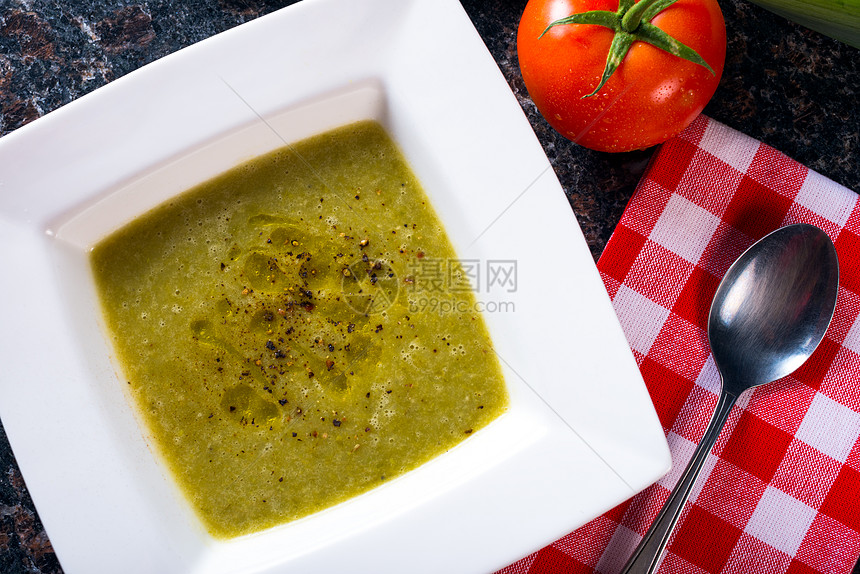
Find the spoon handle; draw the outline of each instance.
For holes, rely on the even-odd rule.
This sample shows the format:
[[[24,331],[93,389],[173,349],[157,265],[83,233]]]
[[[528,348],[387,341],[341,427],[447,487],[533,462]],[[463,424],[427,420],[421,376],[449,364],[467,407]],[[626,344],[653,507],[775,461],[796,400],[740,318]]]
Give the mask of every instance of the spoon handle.
[[[738,396],[723,390],[720,394],[716,408],[701,440],[672,492],[653,523],[636,548],[620,574],[649,574],[656,571],[660,559],[700,472],[704,462],[717,439]]]

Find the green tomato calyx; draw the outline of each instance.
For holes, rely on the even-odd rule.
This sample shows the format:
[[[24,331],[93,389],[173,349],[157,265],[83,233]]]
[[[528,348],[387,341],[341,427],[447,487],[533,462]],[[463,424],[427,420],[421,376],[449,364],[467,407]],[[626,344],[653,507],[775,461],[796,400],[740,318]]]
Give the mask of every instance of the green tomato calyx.
[[[558,25],[577,24],[599,25],[612,29],[615,35],[611,44],[602,76],[598,85],[592,93],[582,97],[587,98],[597,94],[624,59],[635,40],[643,41],[669,53],[704,67],[714,76],[714,70],[696,51],[677,40],[649,21],[678,0],[642,0],[634,3],[634,0],[619,0],[619,8],[617,12],[599,10],[577,13],[557,20],[549,24],[539,37],[543,37],[550,29]]]

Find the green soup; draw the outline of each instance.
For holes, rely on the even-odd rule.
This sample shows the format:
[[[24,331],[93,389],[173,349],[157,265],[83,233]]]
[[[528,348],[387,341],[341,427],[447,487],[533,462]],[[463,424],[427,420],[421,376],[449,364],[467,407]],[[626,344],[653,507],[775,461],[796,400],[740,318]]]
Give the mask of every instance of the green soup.
[[[507,406],[507,392],[486,329],[469,289],[441,289],[420,270],[457,261],[449,240],[418,182],[383,129],[373,122],[361,122],[300,142],[245,163],[147,213],[99,243],[92,251],[92,263],[110,335],[134,401],[160,454],[209,531],[220,538],[246,534],[307,515],[380,485],[446,451],[500,415]],[[416,298],[432,287],[436,306],[416,305]],[[459,312],[438,313],[442,307]]]

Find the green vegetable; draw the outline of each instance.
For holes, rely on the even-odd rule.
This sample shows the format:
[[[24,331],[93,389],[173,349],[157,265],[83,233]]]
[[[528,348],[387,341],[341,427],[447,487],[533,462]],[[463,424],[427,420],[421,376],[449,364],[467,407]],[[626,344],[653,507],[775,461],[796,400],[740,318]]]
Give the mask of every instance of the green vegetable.
[[[834,38],[856,48],[860,48],[860,0],[751,0],[752,2],[780,15],[809,28]]]

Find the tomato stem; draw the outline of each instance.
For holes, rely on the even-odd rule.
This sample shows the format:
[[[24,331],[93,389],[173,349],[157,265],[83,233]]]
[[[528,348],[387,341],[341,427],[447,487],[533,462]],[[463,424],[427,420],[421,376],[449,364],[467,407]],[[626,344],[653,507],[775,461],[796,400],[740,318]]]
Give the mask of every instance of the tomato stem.
[[[646,12],[651,6],[662,1],[660,0],[640,0],[627,10],[621,16],[621,27],[625,32],[632,33],[636,31]]]
[[[624,59],[634,41],[643,41],[669,53],[704,67],[714,74],[714,70],[696,51],[680,42],[649,21],[658,14],[673,4],[678,0],[640,0],[636,3],[632,0],[619,0],[619,10],[615,12],[597,10],[575,13],[550,23],[540,35],[539,39],[549,32],[551,28],[560,25],[579,24],[604,26],[614,31],[615,35],[611,44],[602,76],[593,92],[582,98],[592,97],[599,92]]]

